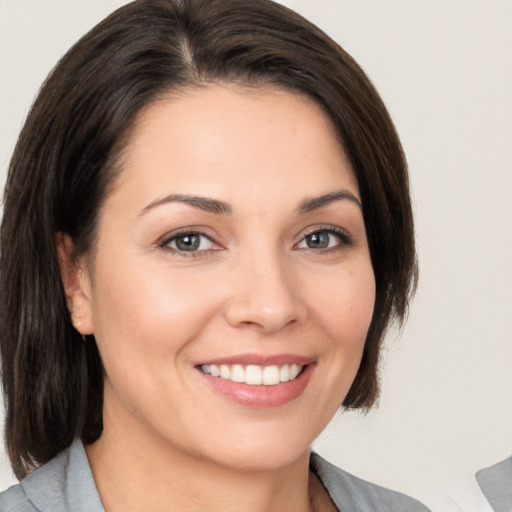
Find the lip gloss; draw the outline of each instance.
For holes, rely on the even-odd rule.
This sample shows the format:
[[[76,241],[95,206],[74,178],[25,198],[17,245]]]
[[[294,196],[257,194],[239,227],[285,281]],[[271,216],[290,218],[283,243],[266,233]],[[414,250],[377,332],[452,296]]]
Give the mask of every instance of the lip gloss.
[[[301,372],[295,379],[273,385],[250,385],[243,382],[235,382],[231,380],[213,376],[203,372],[198,368],[197,370],[212,389],[230,400],[245,406],[264,408],[278,407],[286,404],[296,399],[303,393],[314,370],[315,364],[312,362],[305,364]],[[252,357],[250,362],[254,364],[255,360]],[[223,364],[228,364],[227,360],[223,360]],[[270,362],[267,358],[266,365]],[[210,364],[216,364],[211,361]]]

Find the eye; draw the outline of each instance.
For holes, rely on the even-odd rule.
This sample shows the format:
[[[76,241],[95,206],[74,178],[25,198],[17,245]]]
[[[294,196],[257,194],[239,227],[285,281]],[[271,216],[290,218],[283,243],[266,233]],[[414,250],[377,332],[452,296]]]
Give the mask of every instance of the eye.
[[[165,240],[159,245],[162,247],[177,251],[190,253],[210,250],[218,247],[209,237],[204,234],[196,232],[184,232],[182,233],[176,234]]]
[[[334,248],[340,246],[345,246],[350,244],[350,239],[347,233],[341,230],[331,228],[327,229],[322,229],[309,233],[295,246],[300,249],[305,249],[322,250]]]

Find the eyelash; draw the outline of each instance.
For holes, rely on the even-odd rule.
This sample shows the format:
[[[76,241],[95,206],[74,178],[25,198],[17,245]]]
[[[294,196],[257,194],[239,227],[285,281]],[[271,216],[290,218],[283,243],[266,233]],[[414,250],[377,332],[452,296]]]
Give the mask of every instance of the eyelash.
[[[181,250],[177,248],[169,247],[170,244],[180,238],[188,236],[198,236],[206,239],[213,244],[220,247],[211,237],[198,230],[188,228],[184,228],[174,232],[170,235],[165,237],[157,244],[160,248],[184,257],[200,257],[209,252],[218,250],[220,249],[213,249],[189,251]]]
[[[211,237],[200,231],[188,228],[183,228],[165,237],[157,243],[158,247],[173,253],[178,254],[183,257],[201,257],[210,252],[219,250],[219,248],[188,251],[177,248],[169,247],[170,244],[181,237],[192,236],[196,236],[207,239],[211,243],[222,249],[222,247],[214,241]],[[297,243],[292,247],[300,249],[298,245],[304,242],[309,237],[316,234],[326,234],[336,236],[340,241],[333,246],[324,248],[303,248],[316,253],[325,253],[343,249],[353,245],[353,241],[349,234],[343,229],[333,226],[320,226],[307,231]]]
[[[309,236],[317,234],[327,234],[336,236],[340,242],[331,247],[323,248],[304,248],[307,250],[313,251],[316,253],[324,253],[343,249],[353,245],[353,241],[349,234],[344,229],[330,225],[328,226],[318,226],[306,232],[298,243],[293,246],[296,247],[307,239]]]

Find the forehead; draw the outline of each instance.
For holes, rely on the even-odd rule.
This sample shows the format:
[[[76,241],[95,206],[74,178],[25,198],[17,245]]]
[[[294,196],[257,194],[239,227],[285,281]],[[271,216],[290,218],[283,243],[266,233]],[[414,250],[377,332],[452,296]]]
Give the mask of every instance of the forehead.
[[[165,188],[162,192],[207,194],[221,197],[237,195],[250,197],[254,192],[264,190],[268,199],[282,199],[286,193],[295,192],[310,195],[343,186],[358,195],[357,181],[330,118],[316,102],[304,95],[277,88],[246,88],[230,85],[211,85],[167,96],[153,103],[141,113],[132,130],[123,157],[121,174],[116,188],[129,188],[141,195],[154,196],[159,188]]]

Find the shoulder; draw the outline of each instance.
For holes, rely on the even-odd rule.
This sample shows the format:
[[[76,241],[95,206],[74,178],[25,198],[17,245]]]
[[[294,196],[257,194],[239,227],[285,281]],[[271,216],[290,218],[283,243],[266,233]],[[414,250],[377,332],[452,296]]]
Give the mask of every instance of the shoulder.
[[[20,484],[16,484],[0,494],[0,512],[31,512],[38,511],[32,505],[28,499]]]
[[[0,495],[0,512],[15,512],[44,511],[48,510],[57,511],[64,509],[59,504],[62,500],[66,478],[66,470],[69,465],[70,449],[62,452],[56,457],[31,473],[18,484],[13,486]]]
[[[104,512],[94,481],[83,445],[80,441],[75,441],[70,447],[62,452],[56,457],[30,474],[17,485],[13,486],[0,495],[0,512]]]
[[[354,476],[340,469],[328,462],[317,454],[311,453],[311,466],[322,482],[337,507],[345,512],[429,512],[428,508],[417,500],[398,492],[387,489]]]
[[[512,456],[492,466],[481,470],[477,472],[476,477],[477,482],[486,498],[495,511],[507,510],[512,510]]]

